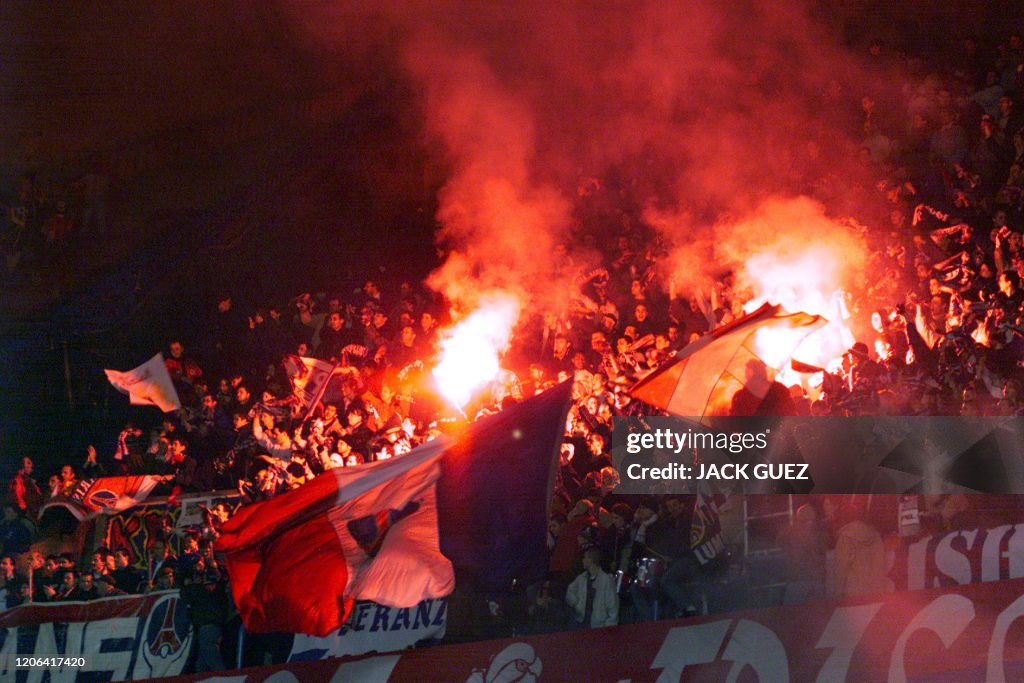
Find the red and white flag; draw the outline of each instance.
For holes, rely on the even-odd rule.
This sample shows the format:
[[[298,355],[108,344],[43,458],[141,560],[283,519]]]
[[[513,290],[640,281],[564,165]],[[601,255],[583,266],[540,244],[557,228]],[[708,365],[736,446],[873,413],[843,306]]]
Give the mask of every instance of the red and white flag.
[[[778,370],[789,363],[793,353],[804,339],[827,322],[823,317],[800,312],[786,315],[780,306],[765,304],[758,310],[719,328],[685,347],[674,360],[662,366],[636,384],[629,392],[634,398],[677,416],[696,417],[728,414],[732,397],[745,386],[744,367],[750,359],[760,359],[767,367]],[[766,357],[757,344],[758,335],[764,335],[772,341],[772,358]]]
[[[279,631],[324,636],[344,624],[355,600],[367,600],[391,607],[410,608],[426,599],[447,596],[455,588],[452,564],[440,553],[435,485],[440,475],[440,457],[449,443],[439,438],[401,457],[354,468],[335,468],[299,488],[262,503],[243,507],[225,526],[216,547],[225,553],[234,599],[247,629],[255,633]]]
[[[180,400],[166,367],[162,353],[158,353],[147,362],[129,371],[104,370],[109,381],[117,390],[129,396],[131,405],[153,405],[158,407],[164,412],[171,412],[181,408]]]
[[[144,502],[162,478],[143,474],[143,476],[123,476],[81,480],[69,496],[59,495],[46,502],[41,509],[41,514],[51,507],[65,507],[80,521],[93,518],[101,514],[115,514]]]

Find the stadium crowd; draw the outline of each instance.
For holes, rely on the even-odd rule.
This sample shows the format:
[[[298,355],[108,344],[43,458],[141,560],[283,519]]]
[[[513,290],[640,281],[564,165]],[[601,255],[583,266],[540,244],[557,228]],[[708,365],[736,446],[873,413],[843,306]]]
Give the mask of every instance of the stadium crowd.
[[[30,549],[39,508],[47,499],[71,495],[81,479],[126,474],[160,474],[166,495],[237,488],[244,504],[267,499],[332,469],[400,456],[439,433],[439,423],[453,417],[426,382],[438,356],[448,311],[439,297],[407,281],[393,289],[370,279],[354,292],[306,294],[241,313],[230,296],[222,295],[206,324],[208,339],[170,339],[165,361],[184,407],[150,431],[126,424],[113,454],[88,453],[82,463],[68,463],[43,486],[36,484],[29,457],[12,482],[0,532],[0,553],[9,607],[21,601],[84,599],[178,586],[195,591],[194,616],[214,640],[231,607],[211,543],[230,508],[211,509],[205,525],[183,539],[159,539],[144,559],[122,549],[100,548],[86,568],[63,556],[44,557]],[[849,187],[850,178],[822,178],[817,197],[872,195],[885,210],[858,217],[848,228],[871,246],[873,281],[845,297],[856,329],[869,330],[834,367],[807,372],[822,382],[797,384],[767,407],[755,403],[746,411],[797,414],[1024,415],[1024,249],[1021,219],[1024,199],[1024,44],[1015,33],[986,59],[977,39],[965,38],[960,56],[943,69],[925,72],[919,60],[895,57],[906,78],[900,99],[864,94],[857,107],[858,162],[877,180],[873,186]],[[517,329],[503,375],[467,412],[474,418],[490,414],[563,381],[573,381],[573,398],[549,522],[549,579],[527,589],[514,618],[534,632],[614,624],[739,606],[743,568],[725,550],[709,564],[698,561],[689,542],[696,501],[691,496],[639,500],[614,494],[618,478],[609,454],[612,417],[656,412],[632,398],[626,388],[672,359],[693,340],[738,317],[749,297],[727,272],[705,291],[679,291],[667,268],[667,251],[641,215],[604,216],[603,263],[580,270],[563,310],[534,310]],[[825,554],[831,548],[857,565],[851,546],[878,548],[882,540],[856,509],[839,510],[822,498],[801,509],[780,541],[789,551],[787,601],[824,596]],[[339,376],[323,399],[311,408],[294,399],[290,381],[302,369],[302,356],[336,363]],[[581,184],[580,215],[613,203],[614,184],[598,180]],[[869,556],[864,576],[840,583],[843,595],[879,589],[876,555]],[[946,495],[928,503],[938,526],[954,524],[964,500]],[[24,207],[9,205],[4,245],[11,266],[12,234],[27,229]],[[66,228],[37,220],[36,230],[49,230],[39,242],[60,240]],[[201,667],[224,668],[206,651]]]

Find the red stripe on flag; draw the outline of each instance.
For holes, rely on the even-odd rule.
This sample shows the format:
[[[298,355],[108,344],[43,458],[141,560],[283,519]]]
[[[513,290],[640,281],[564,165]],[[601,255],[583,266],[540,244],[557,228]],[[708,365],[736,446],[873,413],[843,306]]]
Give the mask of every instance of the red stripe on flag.
[[[327,515],[322,515],[303,524],[284,531],[269,542],[262,552],[265,556],[278,558],[276,562],[263,562],[258,553],[247,552],[244,558],[235,557],[231,563],[232,590],[238,602],[239,611],[249,631],[257,633],[274,631],[301,632],[325,635],[346,621],[353,604],[352,597],[341,596],[334,600],[324,600],[322,596],[348,584],[349,573],[337,533]]]

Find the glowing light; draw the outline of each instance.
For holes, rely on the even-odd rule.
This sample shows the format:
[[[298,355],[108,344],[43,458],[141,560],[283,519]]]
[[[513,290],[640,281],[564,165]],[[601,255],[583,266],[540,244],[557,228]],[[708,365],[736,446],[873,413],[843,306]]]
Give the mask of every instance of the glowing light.
[[[520,310],[520,303],[515,297],[504,293],[491,295],[474,311],[441,335],[441,359],[432,372],[439,392],[450,403],[462,408],[469,402],[475,392],[497,378],[501,372],[500,359],[502,353],[508,348],[511,334]]]
[[[791,245],[782,253],[770,250],[751,256],[745,263],[745,277],[754,297],[743,306],[747,312],[755,310],[764,303],[780,304],[789,312],[800,311],[821,316],[829,322],[826,326],[806,337],[791,355],[794,338],[803,334],[798,330],[776,329],[761,329],[754,341],[758,352],[768,365],[779,370],[776,379],[786,385],[800,384],[804,378],[788,365],[790,356],[805,363],[821,367],[828,367],[854,344],[854,337],[847,323],[849,316],[840,279],[844,269],[845,245],[811,242],[796,249]]]

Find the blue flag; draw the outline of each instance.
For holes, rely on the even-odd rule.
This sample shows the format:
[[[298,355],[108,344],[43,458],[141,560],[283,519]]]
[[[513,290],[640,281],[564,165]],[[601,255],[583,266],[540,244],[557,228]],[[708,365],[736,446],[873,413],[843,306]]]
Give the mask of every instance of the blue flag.
[[[455,569],[457,586],[478,592],[509,592],[515,579],[529,583],[543,578],[547,565],[547,511],[570,399],[571,381],[558,386],[469,426],[442,458],[442,473],[437,485],[438,519],[442,553],[450,559]]]

